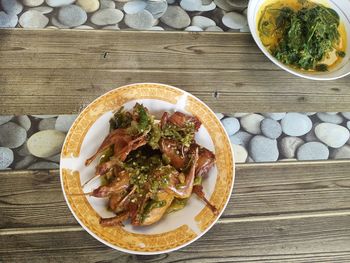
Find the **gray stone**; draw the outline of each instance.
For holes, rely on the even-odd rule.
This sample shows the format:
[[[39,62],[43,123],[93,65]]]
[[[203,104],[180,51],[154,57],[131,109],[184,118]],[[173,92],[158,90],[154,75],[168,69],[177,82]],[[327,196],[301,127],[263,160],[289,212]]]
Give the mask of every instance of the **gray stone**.
[[[228,4],[232,6],[233,7],[238,10],[242,10],[242,9],[247,7],[248,5],[249,0],[227,0]]]
[[[244,27],[239,29],[240,32],[245,33],[249,33],[250,31],[249,25],[245,25]]]
[[[233,29],[240,29],[247,25],[247,18],[241,14],[235,12],[231,12],[226,14],[225,14],[222,19],[223,24],[227,27]]]
[[[221,122],[223,125],[225,129],[229,136],[231,136],[237,132],[238,132],[240,128],[240,124],[238,120],[239,119],[237,119],[233,117],[222,118]]]
[[[261,128],[261,130],[262,134],[271,139],[276,139],[280,137],[282,133],[282,128],[280,124],[280,123],[275,120],[269,118],[265,118],[267,119],[262,120],[260,128]]]
[[[14,155],[12,150],[8,148],[4,147],[0,147],[0,170],[2,170],[8,168],[12,163],[14,159]]]
[[[184,28],[190,25],[191,21],[191,20],[189,16],[181,7],[177,6],[169,6],[164,14],[160,19],[163,23],[173,28],[179,29]]]
[[[8,14],[14,14],[16,15],[20,13],[23,9],[23,5],[17,0],[1,0],[1,5],[4,11]]]
[[[260,124],[264,117],[258,114],[250,114],[241,118],[241,125],[243,128],[243,129],[252,134],[260,134],[261,132]]]
[[[297,151],[297,159],[301,161],[316,160],[327,160],[329,156],[329,149],[323,144],[319,142],[310,142],[300,146]]]
[[[100,9],[104,9],[108,8],[115,9],[116,7],[115,2],[111,0],[100,0]]]
[[[91,22],[96,25],[104,26],[107,25],[111,25],[119,23],[123,18],[124,16],[123,12],[117,9],[103,9],[94,13],[91,17]]]
[[[154,19],[152,15],[149,11],[145,10],[143,10],[135,14],[126,14],[125,17],[124,21],[126,25],[132,28],[142,30],[148,29],[152,27],[153,25]]]
[[[304,135],[309,132],[312,128],[312,123],[309,117],[303,114],[297,113],[287,113],[285,117],[282,119],[281,123],[283,132],[287,135],[292,136],[300,136]]]
[[[102,27],[102,29],[107,30],[120,30],[119,26],[118,25],[118,24],[114,25],[111,25]]]
[[[43,28],[49,23],[49,19],[44,15],[40,12],[35,10],[28,10],[21,15],[19,19],[19,24],[24,28]]]
[[[59,7],[72,4],[76,1],[74,0],[46,0],[47,5],[51,6],[52,7]]]
[[[212,32],[223,32],[223,29],[219,28],[221,27],[215,26],[211,26],[207,28],[206,27],[205,31]]]
[[[195,16],[192,18],[192,22],[191,25],[194,26],[201,27],[199,28],[205,29],[212,26],[216,26],[216,22],[211,19],[203,16]]]
[[[45,158],[43,159],[50,161],[58,163],[60,162],[60,158],[61,154],[60,153],[53,156]]]
[[[255,161],[249,156],[248,155],[247,162],[248,163],[254,163]]]
[[[350,130],[350,122],[349,120],[346,124],[348,129]]]
[[[31,154],[28,149],[27,147],[27,143],[25,142],[22,146],[17,149],[15,150],[17,150],[17,154],[20,156],[24,157],[25,156],[31,155]]]
[[[206,5],[202,5],[201,9],[199,10],[202,12],[206,12],[214,10],[216,7],[215,3],[213,2],[209,3],[211,4]]]
[[[320,113],[317,113],[317,116],[321,121],[336,124],[341,124],[343,121],[344,120],[343,117],[337,114],[331,114],[322,112],[318,112]]]
[[[328,123],[320,123],[322,124],[318,124],[315,128],[315,133],[318,139],[327,145],[333,148],[339,148],[343,146],[349,139],[350,138],[350,134],[348,129],[342,126],[334,124]]]
[[[306,115],[309,116],[315,115],[317,112],[301,112],[301,113]]]
[[[214,1],[212,0],[202,0],[202,5],[208,5],[212,3]]]
[[[48,118],[46,119],[42,119],[39,123],[38,128],[40,131],[43,130],[51,130],[55,129],[56,118]]]
[[[350,112],[343,112],[341,113],[346,119],[350,120]]]
[[[254,136],[244,131],[240,131],[235,134],[229,137],[232,144],[235,144],[244,146],[246,148],[248,147],[250,140]]]
[[[18,19],[17,15],[13,14],[6,14],[5,12],[1,11],[0,12],[0,28],[13,28],[17,25],[18,21]]]
[[[235,163],[245,163],[247,159],[248,155],[247,151],[243,146],[239,145],[232,144],[232,148],[233,150]]]
[[[58,169],[59,167],[59,165],[55,163],[51,162],[38,162],[36,163],[35,163],[29,166],[27,169],[35,170],[38,169],[38,170],[43,169]]]
[[[232,11],[234,10],[234,6],[233,8],[232,6],[228,4],[227,0],[214,0],[214,3],[221,9],[225,11]]]
[[[261,114],[268,118],[273,119],[276,121],[282,120],[286,115],[288,113],[284,112],[276,112],[272,113],[263,113]]]
[[[11,122],[9,122],[0,126],[0,145],[6,147],[13,149],[11,148],[16,148],[20,146],[25,142],[27,137],[27,133],[25,129],[15,123]]]
[[[22,0],[22,2],[25,6],[32,7],[40,6],[44,1],[45,0]]]
[[[22,116],[17,116],[16,119],[17,124],[18,124],[22,127],[27,131],[31,128],[31,121],[28,116],[24,115],[20,115]]]
[[[13,117],[13,115],[8,115],[6,116],[0,116],[0,125],[1,125],[10,121]]]
[[[150,28],[149,29],[149,30],[154,31],[164,31],[164,28],[163,28],[159,26],[154,26]]]
[[[51,22],[56,28],[57,30],[57,28],[64,29],[70,28],[70,27],[63,24],[58,21],[56,17],[52,16],[51,18]],[[50,116],[57,116],[55,115],[47,115]],[[38,118],[40,118],[39,116]]]
[[[345,145],[340,148],[332,150],[331,157],[333,159],[350,159],[350,147],[349,145]]]
[[[34,162],[36,161],[36,158],[34,156],[30,155],[28,156],[26,156],[21,159],[20,160],[16,162],[14,168],[17,169],[24,169],[26,168]]]
[[[79,26],[85,23],[87,19],[87,15],[85,11],[79,6],[75,5],[67,5],[59,8],[57,19],[58,17],[58,21],[64,25],[71,27],[74,27]],[[109,9],[105,9],[103,10],[107,10]],[[97,13],[98,12],[94,13],[97,14]]]
[[[177,1],[175,0],[167,0],[167,3],[169,4],[173,4]]]
[[[260,135],[256,135],[258,136],[253,137],[250,142],[249,145],[249,153],[255,162],[270,162],[277,161],[279,154],[278,148],[277,145],[277,141]]]
[[[216,117],[220,120],[225,117],[224,114],[220,113],[215,113]]]
[[[48,14],[52,12],[53,10],[53,8],[52,7],[44,6],[39,6],[31,9],[39,12],[43,14]]]
[[[135,1],[131,1],[126,3],[123,7],[124,12],[127,14],[135,14],[145,9],[147,5],[148,4],[144,1],[137,0]]]
[[[164,0],[148,0],[147,3],[147,7],[146,5],[145,10],[149,11],[153,16],[156,19],[160,18],[166,12],[168,5],[168,3]]]
[[[204,30],[203,29],[197,26],[188,26],[190,27],[186,27],[185,30],[186,31],[196,32],[200,32]]]
[[[201,0],[181,0],[180,5],[184,10],[189,11],[200,11],[202,7],[202,3]]]
[[[280,149],[281,155],[285,157],[286,158],[294,158],[297,150],[298,148],[299,147],[304,144],[304,142],[301,138],[295,137],[284,137],[280,142]]]
[[[65,138],[65,134],[62,132],[54,130],[43,130],[45,131],[41,131],[34,134],[28,139],[27,144],[28,149],[31,154],[37,157],[44,158],[45,158],[58,154],[61,150]]]

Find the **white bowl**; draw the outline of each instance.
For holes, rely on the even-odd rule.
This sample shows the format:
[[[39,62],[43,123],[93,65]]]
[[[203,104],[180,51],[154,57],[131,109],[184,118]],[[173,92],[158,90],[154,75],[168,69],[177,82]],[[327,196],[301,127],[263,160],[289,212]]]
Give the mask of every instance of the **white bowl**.
[[[248,19],[249,27],[255,41],[259,47],[268,58],[274,63],[281,68],[297,76],[309,79],[318,80],[332,80],[344,77],[350,74],[350,6],[350,0],[315,0],[311,1],[328,6],[333,9],[338,13],[340,17],[340,21],[344,24],[346,30],[347,44],[346,51],[346,55],[343,59],[341,63],[329,71],[325,72],[310,72],[298,70],[292,68],[284,64],[271,55],[260,40],[259,33],[257,29],[257,23],[260,16],[259,13],[261,6],[268,0],[250,0],[249,2],[247,15]]]

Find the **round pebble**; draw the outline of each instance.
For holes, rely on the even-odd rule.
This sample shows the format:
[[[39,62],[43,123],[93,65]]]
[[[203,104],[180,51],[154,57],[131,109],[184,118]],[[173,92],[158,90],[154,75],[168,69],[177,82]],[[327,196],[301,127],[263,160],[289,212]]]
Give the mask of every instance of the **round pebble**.
[[[110,26],[106,26],[102,27],[102,29],[107,30],[120,30],[119,26],[117,25],[108,25]]]
[[[32,154],[28,151],[27,145],[26,141],[22,146],[17,149],[15,150],[17,150],[17,154],[20,156],[27,156]]]
[[[25,142],[27,137],[27,133],[25,129],[15,123],[11,122],[8,122],[0,126],[0,145],[6,147],[13,149],[11,148],[16,148],[20,146]]]
[[[216,22],[211,19],[203,16],[195,16],[192,18],[192,22],[191,25],[194,26],[201,27],[199,28],[205,29],[211,26],[216,26]]]
[[[160,19],[163,23],[173,28],[179,29],[184,28],[190,25],[191,21],[191,20],[189,16],[181,7],[177,6],[169,6],[164,14]]]
[[[337,114],[332,114],[321,112],[316,114],[317,116],[321,121],[336,124],[341,124],[343,121],[344,120],[343,117]]]
[[[49,118],[45,119],[42,119],[39,123],[38,128],[40,131],[43,130],[48,130],[55,129],[56,119],[57,118]]]
[[[297,153],[297,159],[302,161],[317,160],[327,160],[329,156],[329,149],[323,144],[319,142],[310,142],[302,145],[298,148]]]
[[[124,20],[125,24],[132,28],[142,30],[147,29],[153,26],[154,19],[152,15],[149,11],[145,10],[143,10],[135,14],[126,14]]]
[[[215,3],[213,2],[209,3],[211,4],[206,5],[202,5],[201,9],[200,10],[201,12],[205,12],[214,10],[216,7]]]
[[[56,117],[59,115],[30,115],[36,118],[43,119]]]
[[[350,133],[348,129],[342,126],[334,124],[328,123],[320,123],[322,124],[318,124],[315,128],[315,133],[317,137],[320,141],[333,148],[339,148],[343,146],[349,139],[350,137]]]
[[[237,118],[240,118],[248,115],[251,113],[234,113],[230,115]]]
[[[150,28],[149,29],[149,30],[156,31],[164,31],[164,28],[163,28],[159,26],[154,26]]]
[[[228,135],[231,136],[237,132],[238,132],[240,128],[240,124],[238,120],[239,119],[237,119],[233,117],[222,118],[221,122],[223,125]]]
[[[49,19],[44,15],[40,12],[35,10],[28,10],[21,15],[19,19],[19,24],[24,28],[43,28],[49,23]]]
[[[17,0],[1,0],[1,5],[4,11],[8,14],[14,14],[16,15],[20,13],[23,9],[23,5]]]
[[[38,157],[43,158],[49,157],[58,154],[61,150],[65,138],[65,134],[62,132],[54,130],[43,130],[45,131],[40,131],[34,134],[28,139],[27,144],[28,149],[31,154]]]
[[[52,7],[44,6],[39,6],[31,9],[39,12],[43,14],[48,14],[52,12],[53,10],[53,8]]]
[[[128,2],[123,6],[123,10],[124,10],[126,14],[135,14],[143,10],[144,10],[147,5],[148,4],[144,1],[140,1],[139,0],[135,1],[132,1]]]
[[[124,16],[123,12],[117,9],[103,9],[98,11],[91,16],[91,21],[93,24],[102,26],[107,25],[111,25],[119,23],[123,18]]]
[[[8,148],[4,147],[0,147],[0,170],[7,168],[11,165],[14,159],[14,155],[12,150]]]
[[[244,131],[240,131],[235,134],[229,137],[230,141],[232,144],[241,145],[247,148],[251,139],[254,136]]]
[[[249,152],[254,161],[259,162],[270,162],[277,161],[279,154],[278,148],[277,145],[277,141],[260,135],[256,135],[258,136],[253,137],[250,142],[249,145]]]
[[[271,139],[276,139],[280,137],[282,133],[282,128],[280,124],[275,120],[268,118],[267,118],[261,121],[261,130],[262,134]]]
[[[59,168],[59,165],[55,163],[51,162],[38,162],[36,163],[35,163],[29,166],[27,169],[35,170],[38,169],[38,170],[43,169],[55,169]]]
[[[61,154],[60,153],[53,156],[45,158],[45,160],[47,160],[58,163],[60,162],[60,158]]]
[[[55,125],[55,129],[64,132],[68,132],[73,123],[77,117],[77,115],[59,115],[56,121]]]
[[[31,121],[28,116],[24,115],[20,115],[22,116],[17,116],[16,118],[16,122],[27,131],[31,128]]]
[[[304,142],[301,138],[297,137],[284,137],[280,142],[280,147],[281,155],[282,155],[286,158],[294,158],[296,154],[297,149],[302,145],[304,144]]]
[[[203,29],[197,26],[190,26],[186,28],[185,27],[185,31],[198,32],[203,31]]]
[[[87,19],[87,15],[85,11],[80,7],[76,5],[66,5],[68,6],[64,6],[59,9],[57,18],[61,24],[71,27],[75,27],[81,25],[85,23]]]
[[[214,0],[214,3],[221,9],[225,11],[233,11],[234,9],[234,7],[228,4],[227,0]]]
[[[311,116],[316,114],[318,112],[302,112],[302,114],[304,114],[308,116]]]
[[[149,11],[153,16],[156,19],[160,18],[166,11],[168,6],[168,4],[165,0],[159,1],[161,0],[148,0],[147,3],[147,7],[146,5],[145,10]]]
[[[350,112],[343,112],[341,113],[346,119],[350,120]]]
[[[104,9],[109,8],[113,9],[116,8],[115,2],[111,0],[100,0],[100,9]]]
[[[215,113],[216,116],[220,121],[223,117],[224,119],[224,114],[220,113]]]
[[[260,122],[264,119],[264,117],[258,114],[250,114],[241,118],[241,125],[243,128],[243,129],[252,134],[261,134]]]
[[[73,28],[75,29],[79,29],[88,30],[95,29],[93,27],[86,25],[83,25],[79,26]]]
[[[15,164],[14,168],[17,169],[24,169],[28,167],[30,165],[36,161],[36,158],[34,156],[30,155],[28,156],[26,156],[21,159],[15,163]]]
[[[283,132],[287,135],[292,136],[300,136],[304,135],[309,132],[312,128],[312,123],[309,117],[303,114],[297,113],[287,113],[285,117],[282,119],[281,123]]]
[[[219,28],[221,27],[215,26],[211,26],[207,28],[206,27],[205,31],[212,32],[223,32],[223,29]]]
[[[248,155],[248,153],[246,149],[243,146],[239,145],[234,145],[233,143],[232,148],[233,150],[235,163],[245,163],[247,159]]]
[[[229,28],[234,29],[240,29],[247,25],[247,18],[241,14],[235,12],[231,12],[224,15],[224,16],[222,19],[223,24]]]
[[[52,7],[59,7],[67,5],[69,5],[75,2],[75,0],[46,0],[46,4]]]
[[[18,19],[17,15],[13,14],[6,14],[5,12],[1,11],[0,12],[0,28],[13,28],[17,25],[18,21]]]
[[[212,3],[214,1],[212,0],[200,0],[202,1],[202,5],[208,5]]]
[[[234,7],[239,9],[246,8],[248,5],[249,0],[227,0],[228,4],[229,4]]]
[[[1,125],[10,121],[13,117],[13,115],[8,115],[6,116],[0,116],[0,125]]]
[[[180,5],[184,10],[189,11],[200,11],[202,7],[202,3],[201,0],[181,0]]]
[[[97,0],[77,0],[77,5],[79,5],[85,12],[89,13],[94,12],[99,9],[100,5],[100,2]]]
[[[45,1],[43,0],[22,0],[22,3],[26,6],[31,7],[35,7],[40,5]]]
[[[57,28],[55,29],[59,28],[62,29],[70,28],[70,27],[59,22],[56,18],[57,17],[52,16],[51,19],[51,23]]]
[[[349,145],[345,145],[340,148],[332,150],[331,157],[333,159],[350,159],[350,147]]]

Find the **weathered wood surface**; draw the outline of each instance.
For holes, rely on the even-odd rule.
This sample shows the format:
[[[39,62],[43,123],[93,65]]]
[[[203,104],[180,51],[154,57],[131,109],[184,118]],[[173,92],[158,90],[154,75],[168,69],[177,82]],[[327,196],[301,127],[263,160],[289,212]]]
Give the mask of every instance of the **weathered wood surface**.
[[[234,192],[223,216],[214,228],[194,244],[177,252],[150,258],[130,256],[110,249],[92,238],[78,225],[65,204],[61,191],[58,171],[5,171],[0,173],[0,257],[5,262],[21,262],[29,259],[33,262],[46,262],[50,261],[105,262],[161,261],[168,262],[249,262],[253,261],[272,262],[288,261],[299,262],[350,262],[350,161],[335,161],[333,162],[290,163],[237,165],[237,172]]]
[[[249,34],[237,33],[145,32],[117,32],[98,30],[85,31],[71,30],[19,30],[0,30],[0,114],[51,114],[76,113],[98,96],[118,86],[138,82],[157,82],[173,85],[193,93],[205,102],[214,110],[220,112],[268,112],[291,111],[348,111],[350,103],[350,77],[330,82],[311,81],[296,77],[279,69],[264,56],[257,47]]]

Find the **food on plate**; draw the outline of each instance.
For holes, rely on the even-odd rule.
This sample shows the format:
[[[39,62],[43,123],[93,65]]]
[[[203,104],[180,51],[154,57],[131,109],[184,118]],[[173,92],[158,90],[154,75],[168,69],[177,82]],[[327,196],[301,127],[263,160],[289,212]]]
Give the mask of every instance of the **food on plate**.
[[[217,209],[207,200],[203,191],[202,182],[216,162],[214,153],[196,143],[195,136],[201,125],[200,120],[196,117],[191,116],[178,112],[171,114],[164,112],[160,121],[155,120],[146,107],[137,103],[131,113],[122,108],[118,110],[110,121],[110,132],[104,140],[94,155],[87,159],[85,164],[89,165],[99,156],[99,163],[96,168],[95,178],[102,177],[102,185],[88,194],[94,197],[109,198],[108,208],[116,214],[111,218],[101,218],[100,223],[104,226],[112,226],[121,225],[123,221],[130,219],[131,224],[135,226],[144,226],[156,223],[166,214],[184,208],[189,197],[194,193],[207,204],[213,213],[217,214]]]
[[[320,4],[305,0],[290,0],[286,1],[278,0],[271,0],[262,6],[259,13],[258,26],[259,36],[263,44],[273,56],[281,62],[294,68],[307,71],[327,71],[331,68],[339,64],[346,54],[346,34],[344,25],[341,22],[338,14],[335,10]]]

